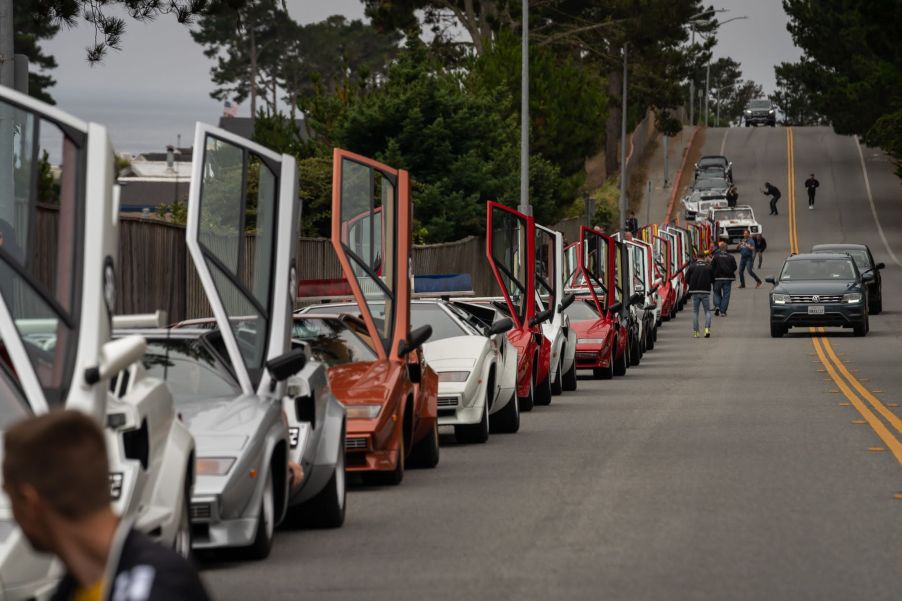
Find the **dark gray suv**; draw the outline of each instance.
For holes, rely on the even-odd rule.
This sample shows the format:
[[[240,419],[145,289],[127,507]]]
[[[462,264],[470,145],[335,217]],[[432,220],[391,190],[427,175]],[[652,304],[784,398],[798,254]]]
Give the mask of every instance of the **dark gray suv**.
[[[850,256],[842,253],[820,253],[789,256],[784,263],[779,278],[768,277],[767,281],[775,285],[770,297],[770,325],[772,337],[781,337],[793,326],[809,327],[820,326],[852,328],[856,336],[865,336],[869,330],[867,300],[867,285],[874,277],[873,273],[861,273]]]
[[[774,127],[776,123],[776,109],[770,100],[766,99],[756,99],[751,101],[744,111],[744,120],[746,127],[761,125],[767,125]]]

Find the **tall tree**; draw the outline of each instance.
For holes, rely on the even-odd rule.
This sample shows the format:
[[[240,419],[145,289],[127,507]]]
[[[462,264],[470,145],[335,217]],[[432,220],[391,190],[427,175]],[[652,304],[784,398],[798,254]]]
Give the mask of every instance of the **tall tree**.
[[[810,92],[813,109],[827,118],[839,134],[861,134],[868,143],[879,143],[892,152],[902,145],[894,136],[902,130],[902,44],[898,43],[902,35],[902,3],[892,0],[822,0],[816,3],[805,0],[784,0],[783,5],[789,17],[788,29],[795,43],[804,52],[802,60],[791,68],[782,67],[781,72],[788,83]],[[902,160],[902,155],[895,154],[896,161]]]
[[[25,55],[29,61],[29,95],[50,104],[56,104],[48,90],[56,84],[54,79],[48,72],[57,67],[57,62],[53,56],[45,53],[40,44],[41,40],[53,38],[61,26],[40,9],[41,0],[20,0],[13,5],[14,24],[15,30],[14,49],[16,53]]]
[[[815,100],[811,90],[805,85],[803,73],[811,67],[804,61],[796,64],[783,62],[775,67],[776,81],[776,91],[770,98],[783,114],[785,123],[798,126],[822,124],[825,118],[815,109]]]

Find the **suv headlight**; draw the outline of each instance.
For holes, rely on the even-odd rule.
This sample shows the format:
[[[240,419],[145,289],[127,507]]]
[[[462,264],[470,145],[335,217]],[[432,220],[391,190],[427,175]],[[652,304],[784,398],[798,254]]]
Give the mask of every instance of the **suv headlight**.
[[[784,294],[772,293],[772,299],[774,304],[780,304],[780,305],[788,303],[790,299],[789,295]]]
[[[775,110],[773,109],[768,110],[769,114],[774,114],[775,112]]]
[[[847,304],[854,304],[858,303],[862,301],[862,293],[846,293],[843,297],[843,302]]]
[[[757,226],[750,226],[749,229],[750,233],[758,233],[759,231],[759,227]]]
[[[745,109],[745,113],[747,114],[751,114],[753,112],[749,109]]]

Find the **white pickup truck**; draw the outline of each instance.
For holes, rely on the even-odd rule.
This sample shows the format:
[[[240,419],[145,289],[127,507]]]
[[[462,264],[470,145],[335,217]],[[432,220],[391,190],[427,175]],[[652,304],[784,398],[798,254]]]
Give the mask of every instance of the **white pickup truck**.
[[[726,240],[730,243],[736,242],[742,238],[746,229],[752,234],[763,233],[763,228],[755,218],[753,210],[749,205],[741,205],[731,208],[709,208],[707,220],[717,225],[717,239]]]

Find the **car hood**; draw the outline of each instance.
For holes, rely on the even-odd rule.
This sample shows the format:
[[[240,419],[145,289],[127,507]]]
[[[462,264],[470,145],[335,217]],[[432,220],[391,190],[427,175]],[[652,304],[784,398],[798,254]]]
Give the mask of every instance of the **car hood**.
[[[254,395],[244,395],[237,397],[224,397],[186,401],[179,401],[176,409],[196,440],[198,452],[241,451],[249,437],[255,436],[267,412],[267,405]]]
[[[329,369],[329,381],[333,394],[344,404],[383,403],[387,397],[391,388],[391,384],[388,379],[392,373],[388,361],[379,360],[375,361],[358,362],[335,366]]]
[[[571,323],[571,328],[576,334],[578,338],[603,338],[610,332],[612,323],[605,320],[600,319],[596,320],[576,321]]]
[[[427,363],[435,368],[446,362],[452,362],[455,366],[467,363],[472,364],[482,353],[487,341],[485,337],[472,335],[448,338],[425,343],[422,348]]]
[[[817,294],[836,295],[859,290],[860,285],[853,281],[815,280],[806,280],[802,281],[780,281],[773,291],[788,294]]]

